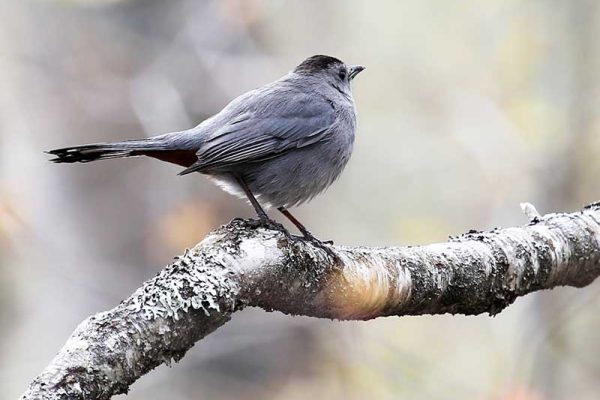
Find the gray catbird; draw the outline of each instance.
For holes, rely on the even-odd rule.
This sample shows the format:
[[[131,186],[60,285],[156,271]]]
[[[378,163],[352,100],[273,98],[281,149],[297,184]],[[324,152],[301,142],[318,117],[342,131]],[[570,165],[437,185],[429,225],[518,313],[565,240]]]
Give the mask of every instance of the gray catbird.
[[[48,152],[57,157],[51,160],[60,163],[87,162],[103,159],[139,156],[147,156],[186,167],[179,175],[199,172],[213,179],[228,192],[241,197],[247,196],[263,224],[278,225],[269,218],[260,204],[277,207],[308,239],[316,240],[309,231],[286,209],[311,199],[332,184],[348,162],[352,151],[356,125],[356,111],[351,89],[351,80],[365,68],[361,66],[347,66],[337,58],[317,54],[305,60],[292,71],[278,80],[237,97],[220,112],[191,129],[148,138],[111,143],[100,143],[52,150]]]

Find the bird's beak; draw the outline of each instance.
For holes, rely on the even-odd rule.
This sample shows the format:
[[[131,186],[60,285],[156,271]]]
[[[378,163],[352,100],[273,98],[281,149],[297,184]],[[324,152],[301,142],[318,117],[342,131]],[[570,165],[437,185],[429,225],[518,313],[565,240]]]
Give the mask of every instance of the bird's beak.
[[[351,80],[359,73],[365,69],[366,68],[360,65],[354,65],[349,67],[349,79]]]

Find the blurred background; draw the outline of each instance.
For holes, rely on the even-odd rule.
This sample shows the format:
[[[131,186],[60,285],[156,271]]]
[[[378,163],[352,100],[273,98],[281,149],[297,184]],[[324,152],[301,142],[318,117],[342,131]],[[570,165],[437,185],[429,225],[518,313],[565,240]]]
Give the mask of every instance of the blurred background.
[[[339,181],[326,194],[294,211],[317,236],[346,245],[415,245],[438,241],[473,228],[486,229],[527,223],[518,203],[529,200],[543,213],[575,210],[600,198],[600,2],[580,0],[360,1],[34,0],[4,0],[0,10],[0,399],[16,398],[51,359],[81,320],[94,313],[109,309],[209,231],[237,216],[252,217],[252,207],[223,193],[202,176],[177,177],[178,167],[148,159],[131,159],[80,165],[51,165],[42,150],[83,143],[141,137],[189,128],[216,112],[237,95],[280,77],[309,55],[328,54],[368,67],[353,83],[359,115],[359,130],[352,160]],[[600,388],[600,286],[597,282],[581,290],[563,288],[524,297],[495,318],[451,316],[388,318],[365,322],[336,322],[247,310],[194,347],[179,364],[161,367],[134,384],[127,399],[500,399],[504,400],[597,399]]]

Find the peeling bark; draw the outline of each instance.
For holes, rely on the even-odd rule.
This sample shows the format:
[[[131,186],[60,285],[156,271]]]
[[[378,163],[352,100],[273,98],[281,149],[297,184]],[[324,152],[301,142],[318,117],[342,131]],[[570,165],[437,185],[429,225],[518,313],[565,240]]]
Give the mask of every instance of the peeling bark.
[[[600,274],[600,203],[571,214],[552,214],[541,217],[530,211],[531,221],[527,226],[482,232],[474,231],[452,238],[449,242],[416,247],[378,248],[330,246],[329,251],[300,239],[290,239],[280,232],[257,228],[247,221],[236,220],[210,234],[198,245],[181,256],[114,309],[93,316],[81,323],[51,363],[32,383],[21,399],[108,399],[114,395],[126,392],[131,384],[158,365],[180,359],[198,341],[228,321],[232,313],[248,306],[256,306],[271,311],[325,318],[366,320],[383,316],[398,315],[499,313],[519,296],[535,291],[563,285],[581,287],[588,285]]]

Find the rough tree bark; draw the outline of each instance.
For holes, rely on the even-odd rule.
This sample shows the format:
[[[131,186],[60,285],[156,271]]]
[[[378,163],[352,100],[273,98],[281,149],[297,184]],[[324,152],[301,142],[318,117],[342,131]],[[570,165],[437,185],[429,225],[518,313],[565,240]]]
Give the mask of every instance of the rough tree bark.
[[[198,245],[181,256],[112,310],[95,315],[82,322],[47,368],[32,383],[21,399],[108,399],[113,395],[126,392],[131,384],[158,365],[180,359],[198,341],[228,321],[233,313],[247,306],[255,306],[271,311],[325,318],[362,320],[395,315],[499,313],[521,295],[562,285],[581,287],[590,284],[600,273],[600,202],[571,214],[552,214],[540,217],[531,206],[523,209],[532,220],[527,226],[482,232],[472,231],[444,243],[413,247],[375,248],[331,246],[329,251],[299,239],[290,239],[280,232],[263,229],[247,221],[237,220],[211,233]]]

